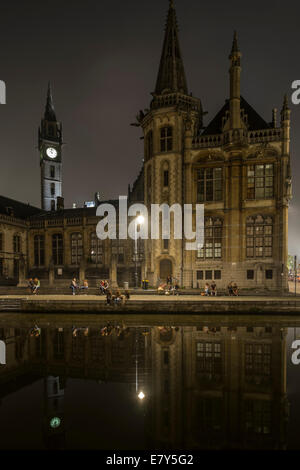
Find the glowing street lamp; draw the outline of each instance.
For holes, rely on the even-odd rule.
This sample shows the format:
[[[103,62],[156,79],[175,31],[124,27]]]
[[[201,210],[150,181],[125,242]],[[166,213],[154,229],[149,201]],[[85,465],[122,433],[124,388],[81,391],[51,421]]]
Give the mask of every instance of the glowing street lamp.
[[[145,218],[141,215],[139,215],[135,220],[135,257],[134,255],[135,261],[135,288],[139,287],[138,286],[138,271],[137,273],[138,265],[138,257],[137,238],[137,229],[138,225],[143,225],[145,221]]]
[[[144,400],[145,396],[145,395],[142,390],[138,395],[138,397],[141,401]]]

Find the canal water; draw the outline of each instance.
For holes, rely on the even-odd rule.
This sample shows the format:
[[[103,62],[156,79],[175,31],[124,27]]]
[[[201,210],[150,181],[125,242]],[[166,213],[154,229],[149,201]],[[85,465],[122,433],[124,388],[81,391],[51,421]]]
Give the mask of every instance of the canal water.
[[[175,449],[299,449],[300,403],[300,369],[295,341],[300,337],[300,322],[281,319],[210,316],[210,317],[158,316],[148,321],[146,316],[115,318],[79,315],[72,317],[65,315],[24,316],[13,314],[0,314],[0,363],[0,390],[0,449],[99,449],[112,450]]]

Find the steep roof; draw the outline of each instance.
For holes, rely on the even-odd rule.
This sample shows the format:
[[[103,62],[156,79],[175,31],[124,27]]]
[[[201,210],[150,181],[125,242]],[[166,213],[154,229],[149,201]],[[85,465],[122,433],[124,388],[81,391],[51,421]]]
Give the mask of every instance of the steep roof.
[[[49,219],[81,217],[92,217],[96,216],[97,207],[82,207],[74,209],[72,208],[58,210],[54,211],[44,211],[37,214],[33,214],[29,219]],[[117,208],[118,208],[119,200],[110,200],[108,201],[101,201],[101,204],[110,204]]]
[[[23,203],[0,195],[0,214],[2,214],[10,216],[21,219],[27,219],[28,217],[44,212],[39,208],[37,208],[28,204]]]
[[[155,91],[155,94],[159,95],[166,91],[170,93],[175,92],[179,92],[184,94],[188,94],[188,90],[186,77],[181,52],[179,40],[177,20],[176,13],[173,0],[170,0],[169,8],[166,26],[162,53]]]
[[[270,128],[270,124],[266,122],[241,95],[241,110],[244,110],[244,114],[248,115],[248,130],[257,130]],[[226,100],[226,103],[216,115],[205,129],[201,135],[211,135],[220,134],[222,131],[222,120],[223,118],[229,110],[229,100]]]

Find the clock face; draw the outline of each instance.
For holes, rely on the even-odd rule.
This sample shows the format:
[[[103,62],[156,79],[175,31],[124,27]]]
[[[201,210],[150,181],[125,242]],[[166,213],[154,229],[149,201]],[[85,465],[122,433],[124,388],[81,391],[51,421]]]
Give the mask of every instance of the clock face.
[[[56,149],[52,147],[48,147],[46,151],[46,153],[48,157],[53,159],[56,158],[57,154],[57,153]]]

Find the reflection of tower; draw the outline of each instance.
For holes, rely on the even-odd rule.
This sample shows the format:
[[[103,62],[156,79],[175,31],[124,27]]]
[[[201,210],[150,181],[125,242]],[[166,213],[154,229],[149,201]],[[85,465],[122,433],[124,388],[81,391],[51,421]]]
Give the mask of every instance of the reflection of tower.
[[[63,449],[65,446],[65,434],[64,411],[64,380],[60,377],[47,376],[44,381],[44,438],[46,447],[52,449]]]

